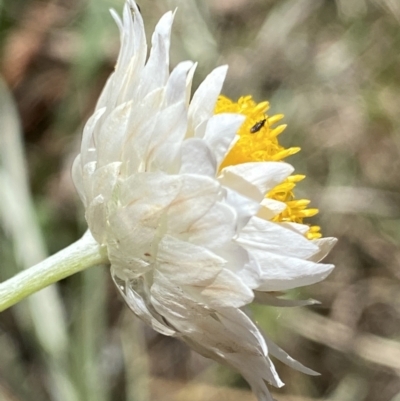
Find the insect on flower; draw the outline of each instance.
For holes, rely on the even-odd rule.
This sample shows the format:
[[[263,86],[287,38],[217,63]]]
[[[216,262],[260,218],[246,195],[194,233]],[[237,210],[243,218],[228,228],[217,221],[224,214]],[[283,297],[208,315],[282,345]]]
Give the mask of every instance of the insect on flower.
[[[264,119],[258,122],[253,126],[252,127],[251,126],[250,133],[255,133],[261,130],[264,126],[267,120],[265,117]]]
[[[85,216],[92,235],[107,251],[114,283],[131,310],[159,333],[180,338],[199,353],[237,369],[249,383],[260,401],[272,401],[266,382],[278,387],[284,386],[269,356],[272,356],[303,373],[316,374],[292,358],[264,335],[242,308],[254,301],[273,306],[294,306],[314,303],[278,298],[280,292],[322,281],[332,270],[334,265],[319,263],[335,244],[335,238],[320,238],[319,228],[310,228],[302,219],[317,209],[308,209],[305,202],[293,207],[292,190],[299,177],[292,175],[294,169],[284,158],[297,152],[298,148],[285,149],[276,139],[284,129],[283,125],[269,129],[284,116],[265,117],[251,128],[252,134],[263,128],[264,139],[249,135],[249,125],[246,114],[266,116],[267,101],[256,105],[250,96],[241,98],[237,103],[220,95],[227,70],[226,66],[218,67],[207,76],[191,97],[191,87],[196,64],[190,61],[181,62],[170,73],[169,62],[170,35],[174,14],[169,11],[159,20],[152,38],[152,47],[148,57],[146,38],[142,16],[133,0],[127,0],[122,19],[112,10],[121,34],[121,47],[114,73],[110,76],[91,117],[84,128],[81,149],[73,165],[73,179],[86,210]]]

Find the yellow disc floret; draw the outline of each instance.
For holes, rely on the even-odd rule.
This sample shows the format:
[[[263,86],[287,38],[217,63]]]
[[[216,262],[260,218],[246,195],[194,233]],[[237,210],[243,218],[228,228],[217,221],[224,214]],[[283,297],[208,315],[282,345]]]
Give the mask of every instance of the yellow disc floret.
[[[266,114],[269,108],[269,102],[262,102],[258,104],[249,96],[241,97],[236,103],[224,96],[220,96],[216,106],[215,113],[239,113],[247,117],[238,132],[239,138],[222,163],[221,168],[246,162],[263,161],[280,161],[300,151],[300,148],[294,147],[286,149],[278,142],[278,135],[284,131],[286,125],[273,126],[285,117],[281,114],[270,116]],[[269,192],[265,197],[282,202],[286,204],[286,209],[274,218],[274,221],[283,222],[291,222],[304,224],[302,219],[313,216],[318,213],[318,209],[307,207],[311,201],[304,199],[296,200],[293,193],[296,183],[304,179],[305,175],[293,175],[288,177],[285,181],[278,185]],[[310,226],[309,231],[305,234],[308,239],[314,239],[322,237],[318,226]]]

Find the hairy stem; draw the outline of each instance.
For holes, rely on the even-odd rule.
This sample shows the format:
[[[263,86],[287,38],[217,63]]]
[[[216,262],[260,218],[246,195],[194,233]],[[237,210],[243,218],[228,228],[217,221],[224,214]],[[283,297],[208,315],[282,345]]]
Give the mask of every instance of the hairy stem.
[[[97,243],[88,231],[83,237],[71,245],[32,267],[22,272],[0,284],[0,312],[19,302],[28,296],[58,281],[85,269],[101,264],[109,263],[106,250]]]

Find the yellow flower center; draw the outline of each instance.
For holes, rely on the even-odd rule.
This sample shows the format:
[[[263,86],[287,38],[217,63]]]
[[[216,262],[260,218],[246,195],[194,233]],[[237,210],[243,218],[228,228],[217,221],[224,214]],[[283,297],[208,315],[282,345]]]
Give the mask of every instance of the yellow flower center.
[[[266,113],[270,107],[268,102],[255,103],[251,96],[241,97],[236,103],[224,96],[220,96],[215,109],[215,114],[224,113],[239,113],[247,117],[238,132],[239,138],[222,163],[221,168],[246,162],[263,161],[282,161],[287,157],[301,151],[299,147],[284,148],[278,141],[278,137],[285,129],[286,125],[273,126],[285,117],[281,114],[269,116]],[[281,213],[273,218],[274,221],[281,222],[291,222],[304,224],[302,219],[313,216],[318,213],[318,209],[306,207],[310,204],[310,200],[302,199],[295,200],[294,189],[297,183],[306,177],[303,175],[292,175],[265,195],[267,198],[279,201],[286,204],[286,209]],[[308,239],[321,238],[320,227],[316,226],[310,226],[309,231],[305,234]]]

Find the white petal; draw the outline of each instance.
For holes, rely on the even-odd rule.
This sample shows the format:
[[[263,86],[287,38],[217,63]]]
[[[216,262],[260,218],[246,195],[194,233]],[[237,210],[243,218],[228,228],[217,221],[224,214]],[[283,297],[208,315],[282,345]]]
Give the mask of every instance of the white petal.
[[[120,30],[121,42],[121,47],[115,69],[115,72],[109,80],[101,96],[97,107],[106,105],[112,108],[117,106],[121,103],[132,100],[133,90],[140,77],[140,73],[143,68],[147,54],[147,47],[142,17],[134,1],[125,4],[122,22],[114,10],[110,11]]]
[[[150,204],[152,203],[161,209],[164,209],[174,201],[182,187],[184,179],[178,175],[169,175],[159,172],[152,173],[139,173],[131,176],[121,182],[118,200],[121,206],[123,207],[135,204]]]
[[[192,300],[181,288],[171,281],[171,275],[165,275],[158,270],[154,271],[154,282],[151,288],[152,304],[159,314],[182,335],[190,335],[198,331],[197,324],[201,324],[205,318],[209,316],[211,312],[204,305]],[[205,337],[209,333],[204,333]]]
[[[124,166],[123,171],[126,176],[145,170],[146,161],[149,144],[151,140],[151,135],[157,122],[163,98],[163,88],[160,88],[147,95],[138,105],[136,103],[128,123],[128,131],[126,136],[126,140],[123,147],[121,160]]]
[[[81,149],[81,158],[82,166],[92,161],[96,160],[96,154],[89,151],[94,148],[94,143],[93,139],[97,129],[98,129],[98,123],[104,113],[107,109],[103,108],[98,110],[90,117],[85,126],[83,131]]]
[[[181,333],[181,338],[197,351],[203,355],[226,363],[240,371],[257,395],[259,400],[272,400],[265,381],[269,382],[278,387],[283,385],[270,359],[265,353],[265,342],[259,338],[253,330],[246,332],[241,325],[240,319],[230,319],[225,309],[217,313],[212,313],[198,302],[192,300],[164,279],[160,284],[156,283],[151,288],[153,304],[157,310],[174,328]]]
[[[259,400],[268,400],[273,398],[266,398],[269,392],[265,382],[279,388],[285,385],[280,379],[272,362],[268,356],[256,355],[249,355],[237,353],[225,353],[224,356],[225,361],[227,362],[241,373],[243,377],[247,380],[256,396],[257,396]]]
[[[258,217],[265,220],[270,220],[277,215],[283,212],[287,207],[285,203],[271,199],[267,198],[263,198],[261,202],[261,207],[257,214],[257,218]]]
[[[210,210],[217,201],[220,193],[220,188],[218,182],[210,178],[197,175],[181,175],[182,185],[177,196],[168,208],[167,221],[168,219],[168,232],[178,235],[190,235],[190,231],[193,224]]]
[[[227,267],[232,271],[237,274],[238,274],[243,267],[249,262],[249,253],[239,245],[232,241],[226,243],[222,246],[217,249],[216,252],[227,261]]]
[[[106,236],[106,205],[104,199],[102,195],[98,195],[90,202],[86,210],[85,216],[87,221],[90,225],[90,229],[91,233],[98,243],[102,245],[105,244]]]
[[[133,258],[140,258],[144,260],[150,260],[156,254],[156,238],[159,221],[164,212],[164,208],[153,204],[149,205],[140,203],[130,206],[117,208],[115,212],[109,215],[107,229],[108,247],[114,247],[116,252],[120,251],[132,255]],[[131,244],[135,244],[134,248]]]
[[[106,166],[98,168],[92,174],[90,179],[92,187],[92,196],[102,195],[104,201],[108,201],[112,195],[114,189],[117,184],[119,178],[121,166],[121,162],[116,162],[105,165]]]
[[[319,250],[316,254],[312,256],[312,257],[308,259],[315,262],[318,262],[323,259],[325,258],[325,257],[331,250],[335,245],[337,243],[337,239],[332,237],[328,237],[324,238],[318,239],[312,241],[313,243],[314,244],[318,246]]]
[[[293,231],[293,232],[301,234],[303,236],[309,231],[310,227],[309,225],[291,222],[281,222],[280,225],[285,228],[287,228]]]
[[[277,387],[283,386],[283,382],[280,379],[273,365],[268,356],[268,347],[263,337],[258,329],[254,324],[242,311],[230,308],[218,312],[218,317],[223,325],[231,332],[233,332],[239,336],[240,342],[254,351],[243,354],[228,354],[224,357],[231,362],[242,374],[250,384],[260,400],[264,400],[271,399],[269,392],[265,385],[264,380],[265,380]]]
[[[105,118],[97,132],[94,138],[98,157],[98,167],[102,167],[109,163],[115,162],[121,160],[122,147],[127,131],[129,118],[133,107],[132,102],[128,102],[122,104],[111,111]]]
[[[166,106],[183,101],[186,106],[186,84],[187,78],[189,71],[194,67],[194,63],[190,61],[186,61],[178,64],[173,70],[169,78],[166,86],[165,95],[165,102]]]
[[[239,370],[257,392],[264,397],[269,393],[264,381],[265,380],[279,387],[283,386],[270,359],[265,355],[264,344],[253,331],[246,333],[243,329],[241,320],[230,320],[227,309],[216,313],[211,313],[209,309],[190,298],[173,285],[164,277],[159,277],[152,287],[151,292],[153,296],[153,304],[159,313],[165,317],[169,323],[181,333],[183,339],[187,342],[196,350],[205,356],[220,360]]]
[[[202,301],[207,305],[215,309],[232,307],[235,308],[240,308],[252,302],[254,297],[253,291],[249,289],[236,274],[226,269],[222,269],[215,279],[204,287],[204,289],[197,287],[196,290],[200,292]]]
[[[214,154],[213,153],[204,141],[199,138],[189,138],[184,141],[181,148],[181,166],[178,174],[197,174],[211,177],[215,177],[217,167]]]
[[[132,26],[132,19],[130,15],[127,16],[128,21],[125,23],[125,27],[127,39],[123,46],[122,52],[126,52],[126,61],[120,65],[117,63],[116,68],[121,70],[121,72],[126,71],[123,82],[121,85],[125,96],[121,101],[126,101],[132,99],[134,91],[134,88],[137,84],[146,60],[147,54],[147,47],[146,38],[142,16],[134,1],[130,1],[130,7],[129,14],[134,14]],[[127,64],[126,68],[122,67]]]
[[[245,117],[237,114],[218,114],[209,119],[205,129],[204,140],[213,151],[215,155],[217,166],[221,166],[220,165],[227,154],[235,137],[238,130],[244,121]]]
[[[146,48],[146,44],[143,20],[141,14],[138,9],[134,1],[127,3],[124,6],[122,22],[116,12],[111,9],[111,13],[120,29],[121,41],[121,50],[117,62],[116,68],[122,71],[125,71],[132,58]],[[144,63],[143,55],[141,54],[143,61]]]
[[[278,223],[271,222],[254,217],[253,217],[243,229],[237,242],[250,251],[254,250],[261,250],[287,256],[291,256],[301,258],[308,258],[318,252],[318,247],[308,240],[303,236],[283,227]]]
[[[230,329],[230,331],[234,332],[253,345],[255,349],[259,350],[263,355],[268,355],[268,349],[265,340],[263,336],[257,327],[246,314],[242,311],[237,309],[232,308],[228,308],[218,312],[218,316],[220,320],[226,328]]]
[[[261,270],[261,274],[259,284],[256,290],[263,291],[281,291],[316,283],[326,278],[333,269],[333,265],[310,262],[302,259],[279,255],[259,250],[252,249],[251,254],[259,263]]]
[[[112,163],[95,170],[90,177],[91,191],[91,195],[94,199],[88,204],[86,211],[86,218],[89,224],[93,236],[100,244],[104,244],[106,239],[106,231],[108,208],[107,203],[110,199],[117,184],[118,180],[121,163],[118,162]]]
[[[145,274],[152,271],[154,267],[150,261],[146,261],[132,254],[131,249],[124,247],[113,238],[107,238],[107,247],[109,259],[112,265],[112,269],[120,278],[128,281],[131,280],[141,279]]]
[[[81,155],[80,154],[74,159],[71,172],[73,182],[76,188],[80,198],[86,208],[87,204],[85,189],[83,183],[83,175],[81,159]]]
[[[86,196],[86,200],[88,204],[90,203],[94,196],[92,190],[93,185],[91,180],[96,169],[97,162],[93,161],[88,163],[87,163],[83,166],[82,171],[82,181]]]
[[[194,94],[189,107],[189,128],[192,130],[193,134],[199,125],[213,116],[217,99],[221,91],[223,83],[224,82],[228,67],[226,66],[222,66],[213,70],[205,79]]]
[[[135,286],[133,287],[132,281],[124,279],[125,278],[119,276],[118,270],[112,269],[112,277],[120,293],[123,297],[127,304],[134,313],[153,328],[155,330],[163,335],[172,336],[176,334],[175,330],[165,325],[163,322],[162,316],[155,311],[150,302],[149,297],[146,293],[144,284],[142,280],[135,281]],[[140,292],[136,291],[137,288]]]
[[[146,162],[146,171],[166,171],[170,170],[180,151],[182,141],[185,135],[187,127],[186,108],[183,100],[170,106],[163,110],[159,115],[148,145],[147,155],[145,156]]]
[[[157,257],[157,270],[167,277],[172,282],[178,285],[185,285],[208,286],[208,282],[213,282],[226,263],[225,260],[205,248],[165,235],[158,244]]]
[[[276,358],[288,366],[301,372],[309,375],[316,376],[320,375],[319,373],[313,370],[306,367],[302,364],[291,357],[266,336],[264,336],[268,347],[269,352]]]
[[[108,78],[104,87],[97,102],[95,111],[97,111],[104,108],[105,110],[109,102],[114,88],[115,82],[115,72],[113,72]]]
[[[219,181],[224,185],[260,203],[264,197],[265,193],[272,189],[290,175],[294,170],[292,166],[286,163],[280,162],[250,162],[224,168],[219,177]]]
[[[159,20],[152,37],[152,46],[149,58],[142,72],[138,89],[136,100],[141,99],[154,90],[159,88],[165,86],[169,75],[169,52],[171,28],[174,16],[173,12],[168,12]]]
[[[190,242],[201,245],[210,249],[218,251],[223,246],[231,241],[235,234],[236,228],[235,222],[236,220],[236,213],[234,209],[225,204],[218,202],[213,205],[206,214],[205,214],[192,224],[188,232]]]
[[[217,254],[227,261],[227,267],[239,277],[240,279],[248,288],[253,289],[257,287],[259,283],[259,279],[261,275],[261,271],[257,260],[246,250],[238,244],[233,241],[231,241],[216,249]]]
[[[254,201],[249,198],[242,195],[237,192],[232,190],[228,188],[224,188],[226,195],[225,201],[236,210],[237,214],[237,231],[239,232],[247,225],[249,221],[258,211],[260,207],[259,203]]]
[[[134,175],[120,184],[119,193],[119,204],[113,212],[109,213],[108,224],[109,238],[113,238],[114,242],[118,244],[119,247],[131,252],[133,256],[147,260],[155,257],[158,238],[166,229],[161,223],[161,217],[165,215],[168,207],[180,191],[183,181],[181,176],[170,176],[160,173],[143,173]],[[135,243],[135,247],[131,246]]]
[[[191,90],[194,74],[197,67],[197,63],[194,63],[194,64],[190,70],[189,71],[186,80],[186,105],[189,107],[191,96]]]

